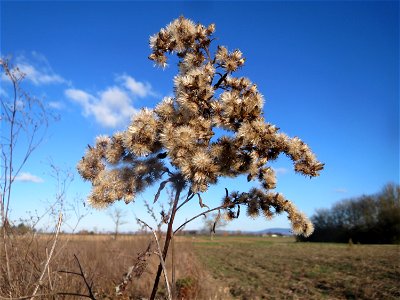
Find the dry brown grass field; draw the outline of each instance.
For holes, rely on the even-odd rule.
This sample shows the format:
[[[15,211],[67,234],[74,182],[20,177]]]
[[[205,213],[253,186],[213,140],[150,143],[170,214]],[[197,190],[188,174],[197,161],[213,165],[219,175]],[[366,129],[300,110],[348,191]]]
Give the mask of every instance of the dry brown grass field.
[[[361,245],[298,243],[291,237],[282,238],[234,236],[216,237],[212,240],[204,236],[184,236],[175,238],[176,291],[177,299],[400,299],[400,249],[398,245]],[[90,293],[79,270],[76,255],[96,299],[146,299],[150,293],[158,260],[154,254],[149,260],[147,268],[139,279],[134,278],[128,285],[122,296],[115,296],[115,288],[122,280],[124,274],[137,260],[138,254],[147,248],[151,236],[135,236],[121,235],[115,240],[109,235],[60,235],[52,259],[37,293],[39,299],[82,299]],[[24,236],[14,240],[12,262],[13,277],[12,292],[13,297],[21,297],[31,295],[36,286],[46,260],[46,247],[48,253],[52,243],[51,236],[37,236],[33,239]],[[164,299],[166,291],[162,280],[158,299]],[[0,284],[1,298],[9,299],[5,286]],[[171,271],[171,259],[166,262]],[[170,271],[169,278],[173,277]]]
[[[138,254],[146,250],[153,236],[120,235],[115,240],[112,235],[60,235],[48,268],[44,267],[53,242],[53,235],[38,235],[36,236],[16,236],[12,237],[11,256],[12,283],[10,287],[5,284],[5,266],[0,266],[3,276],[0,280],[0,299],[16,298],[21,299],[29,299],[38,283],[40,276],[45,269],[45,274],[37,294],[39,299],[83,299],[90,295],[85,279],[91,286],[91,290],[96,299],[142,299],[148,297],[151,291],[159,261],[157,255],[151,255],[146,261],[146,267],[139,279],[134,278],[129,282],[121,296],[116,296],[116,286],[121,283],[130,266],[135,265],[138,259]],[[209,299],[218,294],[218,286],[213,287],[210,276],[197,261],[190,240],[183,240],[179,239],[174,248],[176,255],[176,266],[175,276],[181,297],[197,299]],[[157,299],[164,299],[167,291],[161,281]],[[171,259],[167,260],[167,268],[171,271]],[[79,275],[80,271],[79,264],[81,265],[85,278]],[[156,250],[154,241],[153,243],[152,254]],[[170,271],[169,278],[173,276]]]

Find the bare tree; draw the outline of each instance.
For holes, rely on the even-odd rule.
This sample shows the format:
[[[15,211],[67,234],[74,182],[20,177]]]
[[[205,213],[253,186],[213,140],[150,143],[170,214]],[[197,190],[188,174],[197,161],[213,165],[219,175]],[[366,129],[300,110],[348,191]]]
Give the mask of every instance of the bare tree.
[[[0,190],[0,208],[3,248],[5,256],[1,255],[5,260],[1,265],[5,266],[6,277],[5,279],[9,284],[13,281],[10,266],[8,248],[9,240],[7,240],[8,231],[10,222],[9,215],[13,184],[18,175],[32,154],[42,142],[48,125],[48,120],[51,115],[45,108],[41,100],[31,96],[21,88],[21,84],[24,79],[25,75],[16,67],[11,66],[8,59],[0,58],[0,72],[1,80],[6,83],[1,86],[7,88],[1,91],[0,95],[1,115],[0,113],[1,126],[0,141],[1,161]],[[18,155],[15,154],[18,148]]]
[[[127,222],[125,219],[127,215],[126,211],[123,210],[115,207],[115,208],[109,211],[108,214],[111,218],[114,224],[114,239],[117,239],[119,232],[121,226],[127,224]]]
[[[203,229],[205,232],[210,234],[210,238],[213,239],[214,235],[216,232],[217,228],[220,228],[228,226],[228,222],[225,218],[221,217],[221,213],[211,213],[204,218],[203,223]]]
[[[263,98],[256,85],[244,77],[234,77],[233,73],[244,65],[245,60],[239,50],[230,51],[224,46],[212,47],[214,24],[205,27],[181,16],[150,38],[151,54],[149,58],[162,68],[167,66],[167,54],[177,54],[179,71],[174,80],[174,96],[165,98],[153,109],[145,108],[135,115],[126,131],[116,133],[111,137],[99,136],[94,147],[90,146],[77,167],[82,177],[92,182],[92,190],[87,201],[94,207],[106,207],[119,199],[128,203],[134,200],[135,196],[154,184],[160,182],[154,201],[158,200],[161,192],[167,184],[171,185],[175,195],[168,221],[162,257],[165,262],[172,236],[190,221],[210,212],[222,211],[230,219],[238,217],[242,205],[250,216],[262,214],[268,219],[282,212],[287,212],[294,233],[308,235],[314,230],[312,224],[294,205],[282,195],[272,191],[276,185],[276,177],[273,170],[268,164],[283,153],[292,159],[295,171],[311,177],[318,176],[323,167],[306,144],[298,138],[290,138],[275,126],[265,122],[263,115]],[[210,209],[202,201],[201,194],[221,177],[236,177],[245,173],[249,181],[258,180],[262,186],[246,192],[225,192],[221,205]],[[176,212],[196,197],[203,211],[174,229]],[[163,268],[160,263],[150,299],[155,298]],[[225,133],[216,138],[216,128]]]

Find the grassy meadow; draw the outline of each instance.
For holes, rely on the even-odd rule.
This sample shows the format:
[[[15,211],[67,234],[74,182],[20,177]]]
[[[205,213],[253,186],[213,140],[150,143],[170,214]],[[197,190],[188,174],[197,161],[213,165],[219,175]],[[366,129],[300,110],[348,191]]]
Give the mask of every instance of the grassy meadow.
[[[238,299],[400,299],[400,247],[395,245],[355,245],[311,243],[296,243],[293,237],[232,237],[219,237],[211,241],[205,238],[195,240],[194,248],[199,260],[203,262],[206,269],[214,278],[224,284],[229,291],[229,296]]]
[[[177,299],[400,299],[400,249],[398,245],[363,245],[298,243],[290,237],[215,236],[213,240],[205,236],[177,236],[175,240],[174,254],[175,272],[171,273],[171,258],[167,262],[169,280],[175,279],[175,294]],[[125,290],[116,297],[115,288],[121,282],[128,269],[138,261],[138,253],[145,252],[152,236],[136,236],[120,235],[116,240],[107,235],[60,235],[49,265],[46,269],[37,293],[40,299],[83,299],[89,295],[91,291],[96,299],[146,299],[150,293],[158,260],[156,255],[146,256],[139,277],[127,282]],[[12,294],[21,297],[31,295],[43,271],[43,266],[53,242],[52,236],[36,236],[35,238],[21,237],[13,241],[13,254],[11,262],[13,277]],[[161,280],[158,299],[164,299],[167,293]],[[0,299],[8,299],[5,286],[0,283]],[[79,263],[85,278],[81,275]],[[153,243],[151,254],[155,250]]]

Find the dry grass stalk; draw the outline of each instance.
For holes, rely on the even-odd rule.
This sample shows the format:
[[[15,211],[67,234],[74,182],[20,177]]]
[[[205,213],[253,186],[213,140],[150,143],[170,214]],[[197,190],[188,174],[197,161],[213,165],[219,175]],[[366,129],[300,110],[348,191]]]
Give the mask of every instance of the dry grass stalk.
[[[50,261],[52,257],[58,238],[62,222],[62,214],[60,211],[58,221],[55,234],[54,241],[52,245],[50,253],[48,256],[37,284],[32,294],[31,300],[33,300],[39,288],[42,284],[43,278],[46,272],[47,271],[48,271]],[[50,276],[49,279],[50,281]]]

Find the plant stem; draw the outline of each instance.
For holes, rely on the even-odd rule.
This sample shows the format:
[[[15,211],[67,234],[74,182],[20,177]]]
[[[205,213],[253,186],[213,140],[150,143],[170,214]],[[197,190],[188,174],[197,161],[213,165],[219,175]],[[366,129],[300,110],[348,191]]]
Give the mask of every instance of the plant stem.
[[[149,228],[152,232],[154,236],[157,246],[157,255],[158,255],[160,259],[160,263],[162,267],[165,278],[166,285],[168,294],[168,300],[172,300],[171,288],[170,287],[168,278],[167,273],[165,262],[162,256],[161,250],[161,246],[160,246],[156,231],[146,223],[143,221],[139,219],[138,218],[139,221]]]
[[[173,224],[178,205],[180,194],[182,190],[182,186],[178,185],[176,189],[176,192],[174,201],[173,206],[171,212],[171,216],[168,223],[168,227],[166,235],[164,247],[162,255],[163,260],[165,261],[167,256],[169,246],[171,239],[173,235]],[[160,262],[157,272],[153,287],[153,289],[150,297],[149,300],[154,300],[157,292],[159,282],[163,268],[162,264]]]

